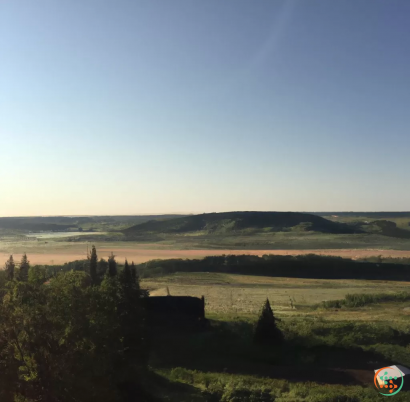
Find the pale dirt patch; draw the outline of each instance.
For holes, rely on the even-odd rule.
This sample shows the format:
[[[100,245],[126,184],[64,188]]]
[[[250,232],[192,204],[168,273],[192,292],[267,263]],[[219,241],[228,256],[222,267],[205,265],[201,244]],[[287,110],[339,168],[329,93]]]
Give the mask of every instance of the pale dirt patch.
[[[167,290],[166,288],[162,288],[158,289],[152,290],[150,292],[150,296],[166,296],[168,295]]]
[[[120,262],[126,258],[136,263],[140,263],[155,259],[166,259],[179,258],[200,259],[206,256],[216,256],[232,254],[241,255],[256,255],[261,256],[265,254],[280,255],[298,255],[311,254],[337,256],[354,259],[380,255],[384,257],[410,257],[410,251],[402,250],[359,249],[330,249],[326,250],[322,249],[284,250],[235,250],[229,249],[219,250],[208,249],[192,250],[152,249],[114,247],[105,248],[101,247],[96,249],[99,257],[107,258],[112,251]],[[27,252],[29,259],[32,264],[60,264],[78,259],[82,259],[86,258],[86,254],[85,250],[81,252],[77,248],[71,251],[66,249],[49,251],[45,249],[43,253]],[[11,253],[0,252],[0,264],[3,265]],[[14,253],[14,258],[18,261],[21,257],[22,253]]]

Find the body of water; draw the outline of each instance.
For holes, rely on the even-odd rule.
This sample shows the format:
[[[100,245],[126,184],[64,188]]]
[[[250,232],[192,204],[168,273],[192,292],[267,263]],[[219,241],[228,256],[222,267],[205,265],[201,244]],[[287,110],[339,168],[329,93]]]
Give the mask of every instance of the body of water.
[[[40,238],[44,239],[59,238],[76,236],[93,235],[102,235],[107,233],[105,232],[41,232],[37,233],[31,233],[26,235],[26,237]]]

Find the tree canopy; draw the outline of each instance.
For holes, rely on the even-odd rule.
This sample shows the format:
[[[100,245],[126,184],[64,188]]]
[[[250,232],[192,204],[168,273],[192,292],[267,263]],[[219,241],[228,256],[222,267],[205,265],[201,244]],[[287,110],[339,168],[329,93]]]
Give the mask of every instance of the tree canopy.
[[[106,274],[99,285],[94,269],[97,254],[94,246],[90,258],[90,273],[75,271],[61,272],[49,278],[45,269],[41,267],[29,267],[27,256],[23,255],[22,264],[24,268],[17,279],[10,276],[0,305],[0,401],[39,402],[92,401],[111,402],[131,400],[137,396],[142,401],[140,381],[147,365],[148,349],[146,343],[145,322],[138,279],[126,271],[119,275],[113,276]]]
[[[12,255],[11,254],[8,260],[7,260],[5,264],[5,268],[6,276],[7,280],[12,280],[14,279],[15,269],[15,265],[14,260]]]
[[[28,274],[30,266],[27,255],[25,254],[24,253],[21,259],[19,271],[19,280],[22,281],[27,281],[28,279]]]

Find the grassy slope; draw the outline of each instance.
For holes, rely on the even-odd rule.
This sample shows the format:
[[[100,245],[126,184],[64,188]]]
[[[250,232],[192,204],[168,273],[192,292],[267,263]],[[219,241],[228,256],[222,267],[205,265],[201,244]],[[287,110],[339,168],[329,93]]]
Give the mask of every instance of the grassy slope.
[[[283,250],[334,249],[385,249],[410,250],[410,230],[408,213],[400,213],[392,215],[368,214],[342,214],[335,217],[330,215],[325,218],[313,214],[260,212],[254,213],[231,213],[194,215],[174,219],[172,215],[160,216],[150,216],[60,217],[6,218],[0,218],[0,248],[6,252],[47,252],[53,248],[64,248],[68,251],[76,249],[80,246],[84,249],[91,243],[105,247],[111,244],[115,247],[138,248],[145,247],[151,249],[230,249]],[[84,230],[103,231],[107,233],[99,237],[91,233],[86,236],[75,236],[71,238],[48,239],[46,243],[35,239],[27,240],[23,235],[28,228],[40,230],[52,229],[69,227],[75,231],[80,227]],[[397,230],[385,225],[385,230],[378,224],[371,224],[375,221],[389,221],[397,224]],[[10,226],[17,227],[24,230],[5,228]],[[352,233],[352,226],[357,228],[356,233]],[[162,221],[151,221],[157,219]]]
[[[339,222],[349,224],[370,224],[377,221],[387,221],[395,223],[398,229],[410,231],[410,212],[400,212],[388,213],[384,212],[370,213],[363,212],[357,213],[344,213],[337,212],[333,213],[318,213],[318,215],[335,222]]]
[[[77,230],[81,228],[85,230],[97,230],[101,231],[110,230],[118,230],[122,229],[151,220],[160,219],[173,219],[182,215],[154,215],[120,216],[94,216],[72,217],[59,216],[49,217],[0,217],[0,230],[37,231],[42,231],[53,230],[57,231],[70,230]]]
[[[318,232],[343,234],[356,232],[347,225],[333,222],[318,216],[310,214],[290,212],[227,212],[225,213],[215,213],[196,215],[162,221],[150,221],[129,228],[123,231],[128,235],[143,233],[181,233],[198,232],[219,234],[240,233],[250,230],[269,232],[279,232],[293,228],[303,231],[309,230]]]

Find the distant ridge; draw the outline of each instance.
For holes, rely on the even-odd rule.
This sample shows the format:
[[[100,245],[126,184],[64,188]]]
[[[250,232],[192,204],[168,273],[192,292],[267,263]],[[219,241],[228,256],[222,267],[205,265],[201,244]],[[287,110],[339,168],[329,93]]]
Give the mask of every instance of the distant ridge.
[[[331,221],[317,215],[305,213],[291,212],[266,212],[245,211],[239,212],[208,213],[188,216],[161,221],[150,221],[135,225],[122,231],[127,235],[134,235],[145,233],[157,234],[162,233],[184,233],[204,231],[208,233],[224,233],[254,230],[269,232],[276,232],[293,229],[304,231],[314,231],[326,233],[346,234],[357,233],[357,230],[345,224]]]
[[[80,229],[83,225],[96,226],[103,224],[109,225],[124,224],[124,227],[141,223],[151,220],[160,219],[170,219],[184,216],[168,214],[166,215],[137,215],[133,216],[123,215],[115,215],[102,216],[98,215],[92,216],[44,216],[22,217],[0,217],[0,229],[4,229],[24,231],[63,231]]]
[[[410,218],[410,211],[376,211],[370,212],[360,211],[340,212],[334,211],[336,212],[310,212],[313,214],[321,216],[330,216],[335,215],[341,217],[358,217],[379,218]]]

